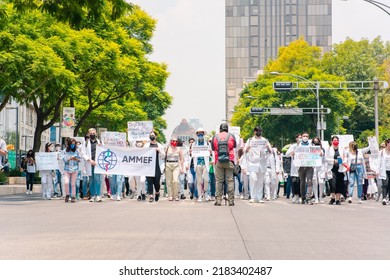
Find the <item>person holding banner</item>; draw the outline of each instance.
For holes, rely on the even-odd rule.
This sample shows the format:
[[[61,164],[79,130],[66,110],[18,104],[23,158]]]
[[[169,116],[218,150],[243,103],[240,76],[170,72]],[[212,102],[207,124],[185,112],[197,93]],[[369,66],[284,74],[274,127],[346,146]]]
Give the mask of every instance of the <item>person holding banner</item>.
[[[63,154],[63,160],[65,163],[64,169],[65,171],[64,176],[64,180],[65,202],[68,202],[70,197],[69,190],[69,182],[71,186],[71,202],[74,203],[76,194],[76,182],[79,169],[79,163],[81,158],[76,146],[76,140],[72,138],[68,138],[66,148]]]
[[[264,203],[263,197],[264,183],[265,176],[267,169],[267,162],[269,157],[273,152],[272,148],[268,140],[262,136],[262,128],[257,125],[254,129],[254,136],[248,139],[244,149],[246,154],[247,166],[247,170],[249,173],[249,184],[251,195],[250,203]]]
[[[157,134],[155,131],[151,131],[149,135],[150,142],[147,142],[144,147],[154,147],[156,151],[156,155],[155,176],[153,177],[146,177],[147,185],[148,189],[148,193],[150,196],[149,200],[152,202],[153,198],[156,203],[159,199],[160,195],[160,188],[161,184],[160,181],[162,173],[161,169],[162,170],[164,170],[164,159],[165,155],[163,145],[157,142]],[[155,192],[154,196],[153,194],[153,188]]]
[[[56,175],[54,170],[41,170],[40,173],[41,178],[42,194],[42,198],[46,200],[46,199],[50,200],[53,189],[53,180]],[[47,153],[54,152],[54,148],[55,148],[53,143],[49,142],[45,144],[45,153]]]
[[[362,193],[363,189],[362,184],[364,180],[366,172],[364,161],[364,154],[370,151],[370,148],[368,147],[362,149],[358,149],[358,145],[355,141],[349,142],[349,149],[350,150],[346,151],[347,157],[347,166],[349,166],[349,173],[348,171],[349,182],[348,203],[352,203],[352,199],[354,188],[355,182],[356,180],[358,193],[357,194],[359,201],[357,202],[362,203],[363,196]]]
[[[346,172],[345,166],[343,165],[345,156],[343,150],[339,150],[339,137],[334,135],[331,139],[332,145],[329,149],[326,156],[327,166],[328,171],[331,170],[332,174],[331,184],[330,185],[331,199],[329,203],[331,205],[335,204],[337,205],[341,205],[340,198],[344,188],[344,172]]]
[[[86,161],[85,165],[86,173],[89,175],[90,193],[91,196],[89,201],[92,202],[96,201],[97,202],[102,202],[101,195],[101,188],[102,174],[95,174],[95,166],[98,164],[95,162],[96,158],[96,147],[101,144],[99,139],[97,139],[96,134],[96,128],[90,128],[88,132],[89,134],[89,139],[86,144],[86,153],[84,156],[85,161]]]
[[[212,151],[208,141],[205,141],[204,136],[205,132],[202,128],[198,128],[196,132],[198,139],[192,146],[191,150],[191,154],[194,159],[194,167],[196,172],[198,195],[198,202],[200,203],[204,200],[208,201],[211,199],[207,197],[206,191],[208,186],[209,180],[209,176],[208,172],[209,168],[209,160],[211,156]],[[202,190],[202,182],[204,187]],[[203,178],[203,183],[202,181]]]

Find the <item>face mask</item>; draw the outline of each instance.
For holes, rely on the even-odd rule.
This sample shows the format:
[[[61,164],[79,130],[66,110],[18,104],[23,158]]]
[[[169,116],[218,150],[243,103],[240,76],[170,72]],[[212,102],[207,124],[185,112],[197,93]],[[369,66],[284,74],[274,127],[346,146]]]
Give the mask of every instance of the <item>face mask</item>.
[[[302,137],[302,142],[307,143],[308,141],[308,137]]]
[[[338,146],[339,145],[339,141],[337,140],[333,140],[332,143],[334,146]]]
[[[314,145],[315,145],[319,146],[320,144],[320,143],[315,141],[314,143],[313,141]]]
[[[157,138],[153,135],[152,135],[149,137],[151,141],[153,141]]]
[[[203,134],[199,134],[198,137],[201,141],[204,137],[204,135]]]
[[[176,147],[177,146],[177,142],[171,142],[171,146]]]
[[[97,135],[91,134],[90,137],[91,140],[95,140],[96,136]]]
[[[254,134],[258,137],[259,137],[263,134],[262,133],[258,131]]]
[[[60,150],[60,147],[56,147],[55,150],[57,152],[61,151]]]
[[[72,150],[75,148],[75,144],[71,144],[70,147]]]

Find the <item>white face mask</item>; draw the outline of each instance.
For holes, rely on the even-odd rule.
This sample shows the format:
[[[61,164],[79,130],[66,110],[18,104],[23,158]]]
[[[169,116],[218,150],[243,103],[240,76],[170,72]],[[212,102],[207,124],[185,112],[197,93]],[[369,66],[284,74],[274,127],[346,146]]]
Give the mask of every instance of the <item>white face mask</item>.
[[[308,137],[302,137],[302,142],[306,142],[304,143],[308,142]]]

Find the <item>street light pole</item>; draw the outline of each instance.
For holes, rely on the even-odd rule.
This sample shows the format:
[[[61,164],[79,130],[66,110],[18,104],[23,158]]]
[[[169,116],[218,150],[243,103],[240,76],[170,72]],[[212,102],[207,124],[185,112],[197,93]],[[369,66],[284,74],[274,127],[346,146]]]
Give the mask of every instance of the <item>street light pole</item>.
[[[376,77],[374,79],[374,102],[375,120],[375,135],[378,142],[379,144],[379,120],[378,103],[378,99],[379,83]]]
[[[271,72],[270,73],[270,74],[275,75],[284,75],[294,77],[305,81],[315,86],[316,91],[312,93],[315,93],[317,104],[317,115],[316,132],[316,136],[321,138],[321,142],[323,140],[323,136],[322,125],[320,118],[320,102],[319,95],[320,85],[319,81],[314,82],[307,79],[301,76],[289,73]],[[320,132],[321,130],[321,134]]]

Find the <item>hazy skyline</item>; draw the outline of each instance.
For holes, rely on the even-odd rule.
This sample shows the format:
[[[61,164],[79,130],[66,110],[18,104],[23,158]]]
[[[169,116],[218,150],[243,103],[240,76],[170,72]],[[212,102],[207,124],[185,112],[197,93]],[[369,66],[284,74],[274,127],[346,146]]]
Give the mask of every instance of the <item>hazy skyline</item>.
[[[169,138],[173,130],[183,118],[190,119],[199,119],[207,131],[213,130],[225,117],[225,0],[163,0],[159,1],[145,0],[135,0],[130,2],[137,4],[150,15],[157,20],[157,25],[152,42],[154,51],[150,59],[159,62],[167,62],[170,75],[167,81],[166,90],[175,99],[164,117],[169,125],[165,135]],[[385,27],[390,26],[390,16],[373,5],[361,0],[333,0],[333,43],[340,43],[348,37],[357,40],[364,38],[371,40],[378,36],[384,41],[390,41],[390,31]],[[390,6],[390,1],[386,0],[382,2]]]

